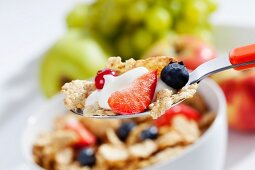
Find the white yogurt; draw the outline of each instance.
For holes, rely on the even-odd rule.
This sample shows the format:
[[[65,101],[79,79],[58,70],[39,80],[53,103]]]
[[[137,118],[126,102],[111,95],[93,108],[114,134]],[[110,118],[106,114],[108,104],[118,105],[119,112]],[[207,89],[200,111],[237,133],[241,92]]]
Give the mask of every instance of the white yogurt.
[[[159,93],[157,92],[163,89],[168,89],[173,91],[173,93],[176,93],[176,90],[172,88],[166,84],[159,78],[158,77],[157,85],[155,90],[155,94]]]

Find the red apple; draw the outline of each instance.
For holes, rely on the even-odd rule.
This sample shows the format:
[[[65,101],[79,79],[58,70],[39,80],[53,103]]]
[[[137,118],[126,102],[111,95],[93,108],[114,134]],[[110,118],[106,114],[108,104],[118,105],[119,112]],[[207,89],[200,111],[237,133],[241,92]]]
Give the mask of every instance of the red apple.
[[[228,105],[227,109],[229,121],[229,124],[231,128],[239,130],[249,132],[247,131],[251,131],[255,132],[255,70],[242,72],[237,72],[232,70],[227,72],[224,72],[216,76],[216,80],[222,88],[225,94],[227,101]]]
[[[197,67],[205,62],[210,60],[216,57],[216,53],[214,49],[207,43],[197,38],[189,36],[182,36],[176,41],[175,46],[176,51],[178,56],[178,60],[183,61],[187,68],[191,70],[193,70],[197,68]]]
[[[147,51],[143,57],[144,58],[161,55],[168,56],[172,56],[178,58],[179,61],[183,61],[185,65],[188,69],[193,70],[197,67],[203,63],[216,57],[216,53],[215,51],[209,44],[198,38],[190,36],[173,36],[163,39],[157,43],[148,51]]]

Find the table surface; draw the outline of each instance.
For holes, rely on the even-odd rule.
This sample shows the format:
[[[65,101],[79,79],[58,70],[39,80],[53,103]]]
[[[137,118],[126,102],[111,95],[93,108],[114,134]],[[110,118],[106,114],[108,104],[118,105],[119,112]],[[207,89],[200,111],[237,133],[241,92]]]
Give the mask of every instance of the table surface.
[[[20,138],[22,126],[29,115],[33,110],[46,100],[39,93],[36,77],[37,58],[60,36],[65,32],[64,15],[72,8],[74,4],[82,0],[25,0],[21,1],[17,0],[0,0],[0,77],[0,92],[4,97],[0,99],[0,146],[1,154],[0,169],[15,169],[22,161],[20,151]],[[221,0],[218,12],[213,16],[212,20],[214,23],[228,25],[240,25],[255,28],[255,22],[253,22],[255,17],[255,1],[251,0]],[[228,151],[228,155],[232,155],[227,158],[226,165],[226,170],[249,170],[255,166],[255,152],[249,146],[254,146],[255,140],[255,135],[241,134],[230,132]],[[5,92],[6,87],[10,88],[15,97],[8,97]],[[13,76],[25,81],[20,81],[18,85],[12,82]],[[12,149],[4,147],[7,143]],[[15,108],[8,104],[10,103],[15,104]],[[238,147],[240,145],[243,147]]]

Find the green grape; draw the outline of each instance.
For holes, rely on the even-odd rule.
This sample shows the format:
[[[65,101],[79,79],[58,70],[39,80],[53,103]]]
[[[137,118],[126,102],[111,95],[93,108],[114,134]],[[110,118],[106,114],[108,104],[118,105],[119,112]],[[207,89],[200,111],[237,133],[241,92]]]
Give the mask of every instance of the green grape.
[[[208,9],[206,4],[205,1],[200,0],[196,0],[194,1],[188,1],[188,2],[185,7],[184,13],[185,17],[186,18],[188,22],[196,24],[201,23],[205,21],[207,17],[207,13]]]
[[[112,23],[115,27],[119,26],[117,25],[120,24],[123,19],[125,14],[121,11],[123,10],[119,8],[117,8],[113,11],[109,13],[112,14],[108,16],[110,17],[108,18],[110,22],[111,25]]]
[[[154,8],[149,10],[147,15],[145,19],[146,27],[152,32],[157,34],[160,33],[165,32],[171,27],[172,23],[172,17],[168,11],[164,8],[160,7],[154,7]]]
[[[125,16],[124,17],[125,13],[123,11],[122,7],[118,6],[120,5],[114,1],[107,0],[105,4],[104,2],[104,5],[98,7],[97,9],[98,13],[100,8],[100,13],[98,19],[94,22],[96,22],[98,26],[98,30],[99,30],[101,34],[105,35],[107,37],[114,37],[114,35],[119,27]]]
[[[133,0],[115,0],[118,5],[129,5],[132,1]]]
[[[117,45],[118,53],[114,54],[116,55],[120,55],[122,58],[127,59],[133,57],[133,54],[131,44],[130,37],[127,35],[122,36],[124,37],[120,37],[120,39],[118,41]]]
[[[88,6],[85,4],[80,4],[76,6],[75,7],[67,16],[66,19],[67,24],[69,28],[80,28],[84,27],[88,11]]]
[[[120,15],[118,11],[107,12],[104,16],[101,17],[104,18],[99,21],[100,25],[99,26],[101,33],[107,36],[111,35],[116,32],[116,28],[117,29],[119,25],[122,20],[122,16]]]
[[[168,0],[156,0],[153,2],[153,6],[158,6],[165,7],[167,4]]]
[[[180,14],[182,7],[182,2],[181,4],[180,0],[173,0],[169,2],[168,7],[171,13],[174,17],[176,17]]]
[[[208,42],[212,42],[213,40],[213,36],[211,31],[203,28],[198,28],[194,30],[193,34],[199,37],[205,41]]]
[[[147,50],[145,49],[152,44],[153,40],[153,38],[149,31],[146,31],[145,29],[141,29],[137,31],[133,34],[132,41],[133,44],[136,49],[136,50],[141,51]]]
[[[208,5],[207,4],[209,12],[211,13],[217,10],[218,4],[218,0],[205,0],[205,1]]]
[[[194,29],[194,25],[193,25],[188,22],[184,20],[181,20],[177,22],[176,25],[175,30],[176,28],[176,32],[181,33],[189,33]]]
[[[208,19],[217,6],[216,0],[139,0],[97,0],[89,4],[79,5],[70,12],[66,19],[68,27],[82,28],[88,32],[99,37],[111,47],[112,51],[112,55],[118,55],[122,56],[126,59],[130,57],[136,57],[145,52],[156,41],[167,36],[169,32],[184,34],[190,34],[202,37],[210,37],[210,24],[208,24]]]
[[[144,17],[146,13],[147,7],[147,5],[145,1],[137,1],[129,7],[127,12],[127,16],[131,22],[137,22],[141,21]]]

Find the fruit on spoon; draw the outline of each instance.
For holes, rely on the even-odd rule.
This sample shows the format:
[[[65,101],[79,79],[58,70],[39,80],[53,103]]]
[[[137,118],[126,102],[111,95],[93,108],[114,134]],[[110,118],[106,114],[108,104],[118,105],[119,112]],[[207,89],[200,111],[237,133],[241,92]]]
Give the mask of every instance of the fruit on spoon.
[[[104,69],[99,71],[98,71],[96,76],[95,79],[95,85],[97,89],[102,89],[104,85],[105,82],[104,75],[111,75],[116,76],[117,74],[116,72],[110,69]]]
[[[47,53],[43,57],[40,69],[40,84],[43,91],[46,96],[50,97],[59,91],[62,85],[66,82],[76,79],[86,79],[90,78],[96,74],[99,69],[103,68],[106,58],[106,53],[100,45],[96,40],[89,37],[84,32],[77,30],[71,30],[58,41],[56,43],[53,47],[49,49]]]
[[[170,87],[174,89],[178,90],[185,86],[189,79],[189,73],[185,66],[184,66],[183,62],[172,62],[170,63],[164,67],[162,71],[161,72],[160,79]]]
[[[117,91],[111,95],[108,101],[108,103],[112,110],[113,111],[117,113],[124,114],[129,114],[142,112],[146,109],[147,109],[153,98],[157,82],[157,71],[152,71],[142,76],[135,80],[131,86],[125,89],[118,91]]]

